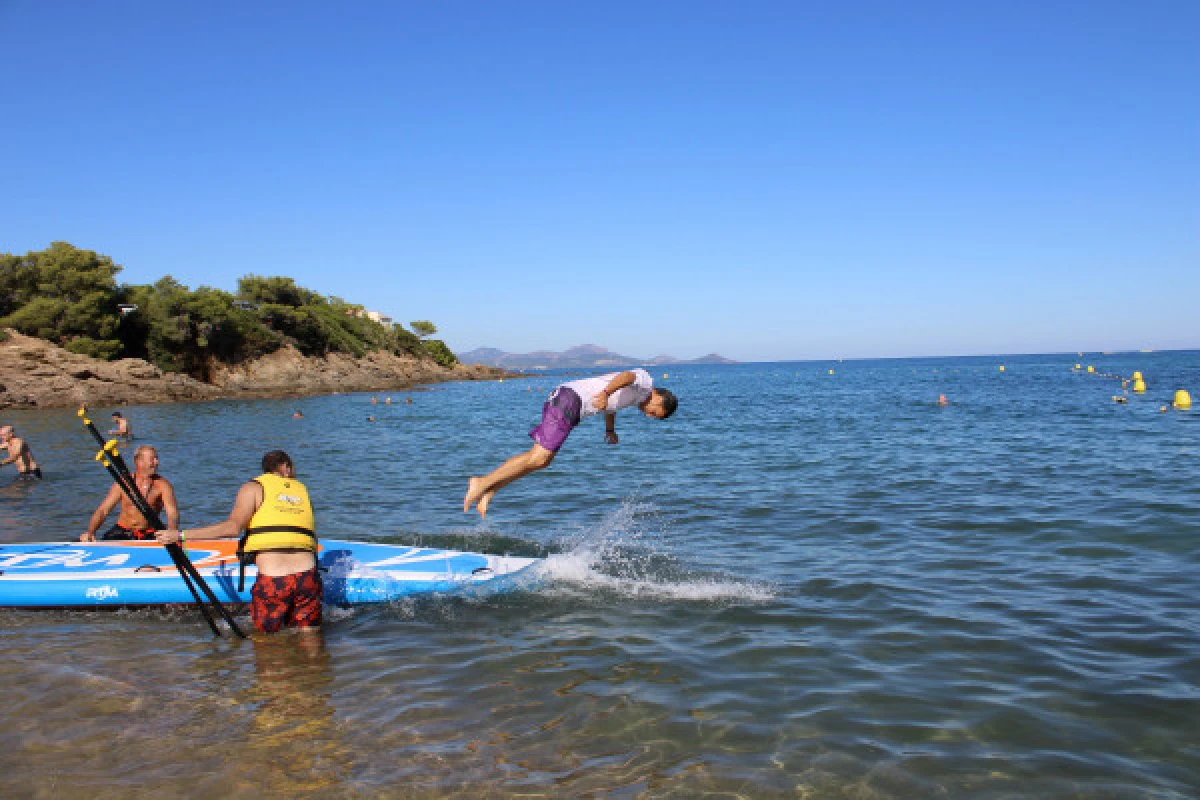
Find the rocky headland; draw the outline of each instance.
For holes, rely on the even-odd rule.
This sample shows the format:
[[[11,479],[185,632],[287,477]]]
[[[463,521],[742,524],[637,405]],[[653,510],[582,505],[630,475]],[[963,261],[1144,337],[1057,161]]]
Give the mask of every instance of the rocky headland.
[[[479,365],[442,367],[431,360],[379,351],[360,358],[337,353],[322,357],[307,357],[288,345],[266,356],[238,365],[213,364],[211,382],[202,382],[180,374],[165,372],[145,360],[128,358],[109,362],[71,353],[51,343],[6,329],[0,345],[0,408],[40,408],[157,403],[252,397],[286,397],[356,391],[397,391],[428,383],[464,380],[489,380],[514,375],[504,369]]]

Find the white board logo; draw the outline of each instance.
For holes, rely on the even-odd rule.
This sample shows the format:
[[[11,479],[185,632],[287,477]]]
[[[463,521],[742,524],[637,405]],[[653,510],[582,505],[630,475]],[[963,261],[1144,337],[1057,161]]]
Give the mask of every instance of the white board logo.
[[[102,601],[112,599],[118,597],[118,591],[113,587],[105,585],[104,586],[88,588],[85,592],[85,598]]]
[[[0,560],[0,569],[45,569],[58,566],[67,569],[84,569],[92,567],[101,567],[118,568],[130,559],[129,554],[116,554],[88,559],[89,553],[85,550],[67,550],[59,553],[35,553],[15,554],[5,559]]]

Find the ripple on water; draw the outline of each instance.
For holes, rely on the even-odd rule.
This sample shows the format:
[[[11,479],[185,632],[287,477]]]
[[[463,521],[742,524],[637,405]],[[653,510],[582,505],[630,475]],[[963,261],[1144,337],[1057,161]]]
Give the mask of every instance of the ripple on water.
[[[1193,798],[1200,792],[1200,653],[1198,499],[1200,415],[1157,414],[1154,397],[1116,408],[1110,382],[1071,373],[1074,357],[1007,357],[1005,375],[988,359],[673,368],[669,382],[685,401],[670,423],[628,419],[615,449],[582,426],[551,468],[503,490],[484,524],[460,511],[465,480],[525,447],[541,403],[522,381],[444,386],[408,406],[372,407],[380,422],[365,423],[368,395],[127,408],[176,484],[186,525],[218,519],[265,449],[289,448],[312,492],[323,534],[549,551],[543,581],[502,597],[412,598],[373,609],[330,609],[322,646],[310,648],[297,637],[245,643],[211,639],[193,613],[40,614],[0,611],[5,711],[0,733],[0,795],[74,798],[487,796],[1012,797]],[[0,496],[0,541],[31,541],[75,535],[107,486],[73,417],[65,412],[12,412],[48,469],[46,484]],[[1159,386],[1195,380],[1200,362],[1196,354],[1105,356],[1104,372],[1144,369]],[[955,405],[939,410],[932,401],[944,391]]]

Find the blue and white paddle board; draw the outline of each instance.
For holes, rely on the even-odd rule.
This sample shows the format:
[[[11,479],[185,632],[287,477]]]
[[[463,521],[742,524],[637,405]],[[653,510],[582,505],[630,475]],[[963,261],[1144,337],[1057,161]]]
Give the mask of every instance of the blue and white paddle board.
[[[85,543],[60,542],[0,545],[0,608],[92,608],[194,604],[192,597],[164,547],[153,540]],[[382,603],[425,592],[454,594],[508,590],[536,580],[534,567],[544,559],[489,555],[421,547],[321,539],[319,557],[326,603],[337,605]],[[252,565],[246,568],[245,591],[237,592],[238,568],[235,540],[188,542],[186,553],[221,602],[249,602],[256,571]]]

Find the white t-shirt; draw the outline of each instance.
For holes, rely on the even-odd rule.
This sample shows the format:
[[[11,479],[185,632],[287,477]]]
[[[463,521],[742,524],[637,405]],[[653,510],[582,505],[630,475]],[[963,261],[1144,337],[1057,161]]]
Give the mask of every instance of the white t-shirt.
[[[625,408],[638,405],[650,397],[653,389],[652,377],[643,369],[633,369],[634,383],[613,393],[608,397],[607,412],[614,413]],[[569,382],[562,385],[577,393],[582,400],[581,419],[603,412],[592,405],[593,398],[606,388],[618,372]]]

